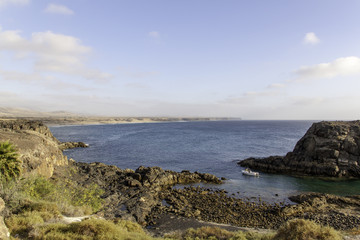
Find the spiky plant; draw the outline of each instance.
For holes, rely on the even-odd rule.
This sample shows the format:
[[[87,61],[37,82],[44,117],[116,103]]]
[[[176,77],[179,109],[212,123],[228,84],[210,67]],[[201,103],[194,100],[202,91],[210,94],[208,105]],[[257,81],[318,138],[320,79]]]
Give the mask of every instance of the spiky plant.
[[[21,161],[19,160],[19,156],[16,149],[15,148],[9,141],[5,141],[5,142],[0,143],[0,180],[6,182],[12,179],[18,178],[20,176],[21,172]]]

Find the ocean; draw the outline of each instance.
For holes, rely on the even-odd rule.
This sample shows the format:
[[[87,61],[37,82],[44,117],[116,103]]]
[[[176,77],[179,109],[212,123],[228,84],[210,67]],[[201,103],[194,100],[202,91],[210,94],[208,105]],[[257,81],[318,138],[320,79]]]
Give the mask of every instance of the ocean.
[[[214,121],[146,123],[102,125],[68,126],[58,126],[49,128],[60,141],[81,141],[89,144],[90,148],[81,148],[66,150],[64,154],[76,161],[85,162],[101,162],[124,169],[129,168],[134,170],[140,166],[158,166],[162,168],[177,171],[187,170],[210,173],[227,179],[223,185],[209,185],[201,184],[201,186],[224,189],[234,196],[255,200],[259,198],[269,202],[289,202],[287,196],[305,192],[320,192],[341,195],[352,195],[360,193],[360,180],[336,181],[307,177],[294,177],[283,175],[261,173],[259,178],[245,176],[241,174],[242,167],[237,164],[238,161],[249,157],[264,157],[272,155],[284,155],[293,149],[296,143],[306,132],[314,121],[240,121]]]

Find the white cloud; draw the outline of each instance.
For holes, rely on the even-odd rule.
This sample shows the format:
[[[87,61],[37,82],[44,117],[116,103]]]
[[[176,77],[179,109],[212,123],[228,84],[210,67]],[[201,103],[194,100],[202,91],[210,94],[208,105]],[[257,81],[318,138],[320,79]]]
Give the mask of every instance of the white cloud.
[[[316,35],[314,32],[309,32],[308,34],[307,32],[303,40],[305,44],[309,44],[314,45],[319,43],[320,41],[320,40]]]
[[[74,13],[74,11],[63,5],[61,5],[50,3],[52,4],[48,4],[48,5],[44,11],[47,13],[58,14],[69,15],[73,15]]]
[[[0,8],[5,7],[9,5],[26,5],[30,3],[30,0],[0,0]]]
[[[152,38],[156,38],[154,39],[160,38],[160,33],[157,31],[152,31],[147,34]]]
[[[30,39],[23,38],[20,34],[20,31],[0,31],[0,50],[13,51],[15,56],[27,57],[34,60],[33,65],[34,70],[38,72],[51,72],[60,73],[78,76],[88,79],[98,81],[108,80],[112,77],[110,74],[102,72],[99,70],[86,67],[85,62],[87,55],[91,52],[91,48],[83,45],[80,40],[72,36],[57,34],[50,31],[33,33]]]
[[[334,78],[340,76],[348,76],[360,74],[360,57],[351,56],[350,57],[346,57],[335,59],[334,61],[327,63],[323,63],[311,66],[304,66],[295,71],[297,78],[296,80],[316,79],[323,78]]]

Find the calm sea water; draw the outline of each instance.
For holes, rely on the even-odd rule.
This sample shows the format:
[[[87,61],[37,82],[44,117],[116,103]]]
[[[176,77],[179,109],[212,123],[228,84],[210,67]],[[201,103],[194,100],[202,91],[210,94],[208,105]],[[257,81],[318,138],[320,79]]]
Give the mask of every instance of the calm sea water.
[[[283,155],[292,150],[297,142],[311,125],[313,121],[207,121],[205,122],[179,122],[105,125],[71,126],[50,127],[53,134],[61,141],[82,141],[89,144],[89,148],[72,149],[65,152],[67,156],[81,162],[101,162],[119,167],[135,169],[140,166],[159,166],[163,168],[177,171],[186,170],[211,173],[228,179],[224,185],[210,187],[222,188],[238,197],[260,197],[264,200],[271,201],[287,201],[288,196],[296,193],[309,191],[329,193],[343,195],[360,194],[360,181],[327,181],[314,178],[299,178],[282,175],[269,174],[261,173],[259,178],[245,176],[241,174],[242,167],[236,165],[237,161],[250,157],[264,157],[272,155]]]

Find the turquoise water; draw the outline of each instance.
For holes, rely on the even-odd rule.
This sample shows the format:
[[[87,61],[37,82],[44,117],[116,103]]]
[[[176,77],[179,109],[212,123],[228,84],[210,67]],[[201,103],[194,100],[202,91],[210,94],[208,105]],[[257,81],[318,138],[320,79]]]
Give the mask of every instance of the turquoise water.
[[[329,193],[343,195],[360,194],[360,181],[329,181],[313,178],[299,178],[282,175],[261,173],[259,178],[245,176],[241,174],[242,167],[236,165],[237,161],[250,157],[264,157],[272,155],[284,155],[293,149],[296,143],[305,133],[313,121],[210,121],[208,122],[181,122],[107,125],[72,126],[50,127],[53,133],[60,141],[82,141],[89,144],[90,148],[66,150],[65,154],[77,161],[88,162],[101,162],[117,166],[121,168],[130,168],[135,169],[141,165],[146,166],[156,166],[177,171],[186,170],[212,173],[220,177],[224,177],[228,179],[225,184],[218,186],[209,186],[225,189],[231,194],[241,197],[260,197],[264,200],[271,201],[287,201],[288,196],[296,193],[309,191]]]

